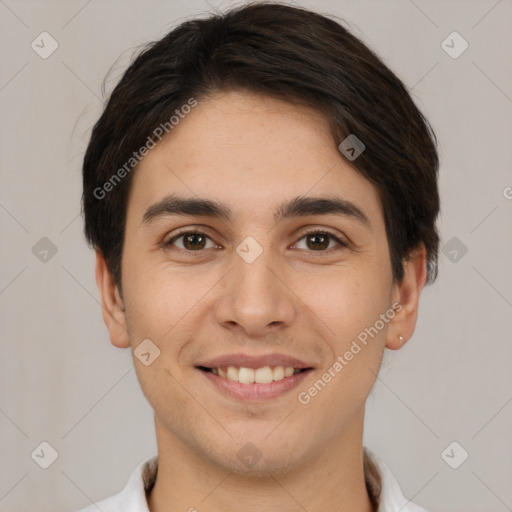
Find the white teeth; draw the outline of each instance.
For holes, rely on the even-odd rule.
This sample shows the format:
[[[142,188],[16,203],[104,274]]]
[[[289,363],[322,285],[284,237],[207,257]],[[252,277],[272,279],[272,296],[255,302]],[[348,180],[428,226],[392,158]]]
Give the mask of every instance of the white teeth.
[[[238,381],[241,383],[245,384],[249,384],[254,383],[255,377],[255,373],[254,369],[250,368],[241,367],[239,371],[239,376]]]
[[[286,367],[284,370],[284,375],[285,377],[289,377],[294,374],[294,369],[291,367]]]
[[[263,384],[265,383],[269,383],[273,381],[273,374],[272,370],[269,366],[265,366],[267,367],[260,368],[255,371],[254,382]]]
[[[277,381],[278,380],[282,380],[285,376],[285,371],[283,367],[284,366],[278,366],[274,368],[273,373],[273,380]]]
[[[239,375],[239,369],[235,367],[231,366],[230,365],[227,369],[227,373],[226,377],[230,380],[234,381],[238,381]]]
[[[292,367],[277,366],[273,367],[267,366],[256,369],[241,367],[228,366],[227,368],[212,368],[212,373],[221,377],[233,381],[245,384],[259,383],[260,384],[270,383],[274,381],[279,381],[300,372],[300,369],[295,369]]]

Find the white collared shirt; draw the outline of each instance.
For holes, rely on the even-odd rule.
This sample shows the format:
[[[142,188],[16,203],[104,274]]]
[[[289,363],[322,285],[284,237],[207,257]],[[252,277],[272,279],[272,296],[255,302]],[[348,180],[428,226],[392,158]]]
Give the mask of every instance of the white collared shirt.
[[[120,493],[97,502],[91,506],[75,511],[78,512],[121,512],[149,512],[146,497],[146,489],[152,487],[155,480],[158,466],[158,456],[156,455],[141,462],[133,471],[125,487]],[[411,502],[404,497],[396,479],[387,465],[371,452],[371,457],[379,472],[382,484],[380,499],[380,505],[377,512],[427,512],[426,510]]]

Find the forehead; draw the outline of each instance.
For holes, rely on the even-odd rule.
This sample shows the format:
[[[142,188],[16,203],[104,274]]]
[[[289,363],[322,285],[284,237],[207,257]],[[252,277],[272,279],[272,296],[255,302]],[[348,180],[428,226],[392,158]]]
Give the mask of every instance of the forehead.
[[[269,204],[282,204],[284,197],[338,195],[362,207],[374,224],[382,214],[378,192],[370,182],[350,165],[339,152],[330,132],[327,120],[317,111],[272,98],[241,92],[218,93],[201,100],[141,161],[133,177],[128,211],[135,209],[140,218],[148,207],[170,194],[214,198],[225,204],[236,214],[251,210],[253,216],[257,208],[262,216],[275,214],[268,209]]]

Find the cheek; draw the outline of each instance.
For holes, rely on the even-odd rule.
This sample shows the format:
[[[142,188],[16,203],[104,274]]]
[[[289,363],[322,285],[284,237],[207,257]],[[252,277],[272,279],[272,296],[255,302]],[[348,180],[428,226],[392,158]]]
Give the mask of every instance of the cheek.
[[[125,275],[130,277],[126,280],[126,295],[128,299],[126,310],[130,340],[135,350],[133,356],[136,373],[144,395],[160,418],[171,417],[177,409],[182,416],[187,416],[190,405],[190,398],[178,383],[183,381],[181,370],[176,364],[187,342],[193,336],[190,320],[194,313],[194,307],[204,293],[193,285],[174,273],[133,257],[125,260],[124,265]],[[137,345],[146,339],[151,340],[159,350],[158,356],[147,366],[137,359]]]
[[[313,312],[318,324],[322,324],[333,349],[338,353],[345,350],[347,345],[366,329],[374,325],[389,306],[388,298],[390,293],[390,289],[382,278],[382,269],[363,266],[356,268],[347,268],[318,279],[301,279],[301,290],[296,293],[303,298],[307,308]]]
[[[312,310],[317,325],[322,325],[321,331],[325,350],[331,356],[325,360],[325,366],[318,371],[315,380],[299,391],[298,401],[307,413],[311,427],[323,428],[326,436],[335,435],[342,429],[346,428],[349,422],[364,404],[373,386],[378,373],[384,349],[387,324],[379,319],[388,309],[387,292],[380,280],[358,275],[349,280],[346,274],[334,287],[334,279],[330,280],[330,284],[320,289],[314,288],[308,298],[307,307]]]
[[[123,274],[127,279],[123,282],[128,300],[127,308],[130,318],[130,335],[134,338],[146,337],[162,343],[171,335],[174,328],[197,304],[204,293],[201,283],[193,278],[188,280],[176,270],[172,271],[160,262],[156,263],[141,251],[135,254],[127,248],[126,256],[123,260]]]
[[[387,311],[390,290],[382,278],[384,269],[368,265],[363,268],[344,269],[327,279],[303,282],[304,289],[300,293],[307,298],[306,305],[314,314],[310,316],[320,326],[325,350],[330,354],[325,367],[318,372],[317,379],[312,387],[302,389],[303,394],[301,404],[309,403],[304,407],[314,416],[330,411],[332,424],[341,429],[340,423],[353,416],[364,402],[372,388],[378,373],[384,349],[387,324],[381,320],[381,315]]]
[[[125,260],[124,267],[129,278],[126,283],[126,295],[129,300],[126,311],[131,345],[136,348],[142,340],[148,339],[155,343],[160,351],[158,358],[149,367],[145,367],[138,361],[134,359],[135,366],[144,392],[149,401],[158,409],[157,403],[162,390],[167,389],[172,396],[172,403],[180,400],[180,387],[173,377],[180,382],[189,376],[182,372],[188,372],[187,359],[188,348],[202,331],[202,327],[207,324],[206,319],[212,307],[207,293],[213,290],[219,278],[215,273],[210,274],[171,269],[165,263],[145,261],[140,258],[132,257]],[[186,403],[186,395],[182,399]]]

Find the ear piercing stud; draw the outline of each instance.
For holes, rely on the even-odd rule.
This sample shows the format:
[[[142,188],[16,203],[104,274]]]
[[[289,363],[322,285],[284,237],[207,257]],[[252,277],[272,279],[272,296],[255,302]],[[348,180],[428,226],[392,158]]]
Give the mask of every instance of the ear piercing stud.
[[[400,337],[398,337],[401,344],[402,342],[403,344],[404,340],[403,336],[399,336]]]

